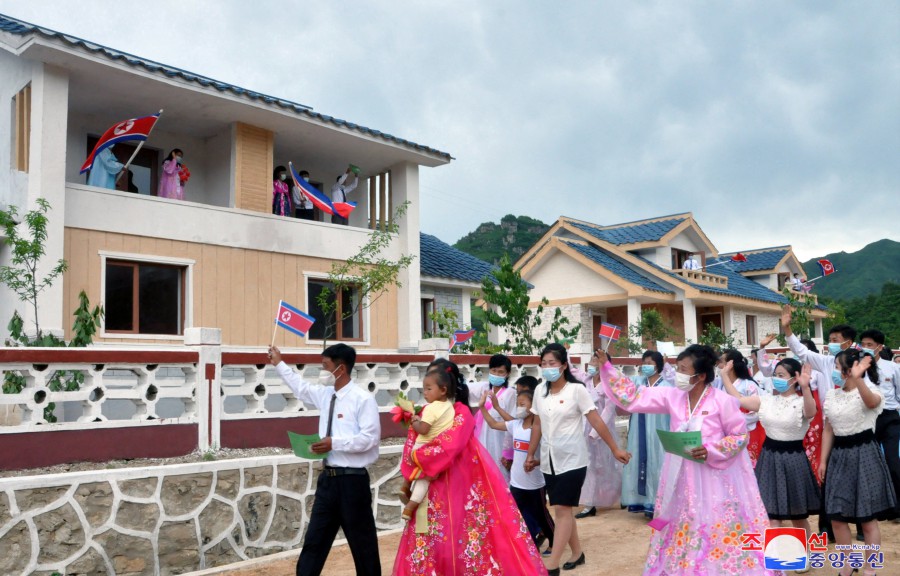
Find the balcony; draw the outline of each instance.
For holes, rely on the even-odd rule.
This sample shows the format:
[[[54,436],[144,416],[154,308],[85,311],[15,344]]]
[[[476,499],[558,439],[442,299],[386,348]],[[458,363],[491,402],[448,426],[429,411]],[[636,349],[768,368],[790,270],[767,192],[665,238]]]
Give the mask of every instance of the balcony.
[[[673,273],[677,274],[690,282],[701,285],[724,290],[728,290],[728,278],[724,276],[710,273],[700,270],[674,269]]]

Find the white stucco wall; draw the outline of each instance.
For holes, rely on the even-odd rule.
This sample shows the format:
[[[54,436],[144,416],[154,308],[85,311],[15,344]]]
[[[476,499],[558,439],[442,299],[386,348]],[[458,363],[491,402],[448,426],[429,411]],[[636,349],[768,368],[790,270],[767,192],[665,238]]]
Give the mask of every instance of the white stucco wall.
[[[21,214],[26,203],[28,179],[27,174],[14,169],[13,139],[14,119],[13,97],[32,80],[33,64],[0,50],[0,101],[8,108],[0,109],[0,209],[5,209],[12,205],[16,206]],[[0,286],[0,325],[4,329],[13,311],[17,309],[21,310],[24,306],[13,293],[4,286]],[[7,264],[11,256],[9,248],[0,240],[0,265]]]
[[[688,251],[695,253],[701,251],[705,252],[705,248],[701,247],[690,238],[687,234],[683,232],[674,237],[669,243],[669,248],[675,248]]]
[[[550,257],[537,269],[531,271],[525,279],[535,287],[531,291],[531,301],[538,301],[541,297],[545,297],[552,302],[556,300],[623,293],[622,289],[610,281],[602,277],[567,255],[557,252]]]

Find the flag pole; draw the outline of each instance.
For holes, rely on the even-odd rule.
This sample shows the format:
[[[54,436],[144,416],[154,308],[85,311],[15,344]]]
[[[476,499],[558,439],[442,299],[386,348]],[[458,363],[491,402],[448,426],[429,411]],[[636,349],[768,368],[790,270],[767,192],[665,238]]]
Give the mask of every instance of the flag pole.
[[[279,301],[278,308],[276,312],[276,317],[274,323],[272,341],[269,348],[274,347],[277,332],[278,324],[278,311],[281,309],[282,301]]]
[[[128,168],[135,158],[141,149],[144,144],[146,139],[141,141],[131,156],[125,164],[120,172],[117,176],[115,182],[117,183],[126,172]],[[156,121],[147,133],[147,140],[150,134],[155,127]],[[158,114],[159,118],[163,112],[163,109],[160,109]]]
[[[733,261],[729,259],[724,261],[715,263],[704,267],[704,269],[708,269],[708,268],[720,265],[729,263]]]

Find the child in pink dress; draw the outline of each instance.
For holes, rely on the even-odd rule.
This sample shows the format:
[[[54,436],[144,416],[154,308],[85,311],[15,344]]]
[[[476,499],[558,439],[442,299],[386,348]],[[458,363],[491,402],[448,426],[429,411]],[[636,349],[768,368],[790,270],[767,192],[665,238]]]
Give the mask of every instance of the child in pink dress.
[[[180,176],[183,153],[181,150],[176,148],[170,152],[163,164],[162,171],[160,178],[157,197],[183,200],[183,189]]]

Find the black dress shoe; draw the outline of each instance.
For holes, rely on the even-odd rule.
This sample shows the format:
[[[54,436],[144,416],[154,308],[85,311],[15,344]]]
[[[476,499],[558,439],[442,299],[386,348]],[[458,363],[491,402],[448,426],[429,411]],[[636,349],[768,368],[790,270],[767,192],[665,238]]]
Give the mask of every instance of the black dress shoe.
[[[577,566],[585,564],[586,560],[583,551],[579,558],[574,561],[570,562],[565,562],[562,567],[563,570],[571,570],[577,567]]]
[[[548,569],[548,576],[560,576],[560,568],[556,567],[558,568],[552,569]]]
[[[575,519],[580,519],[591,516],[596,516],[596,507],[590,507],[584,509],[580,512],[575,515]]]

